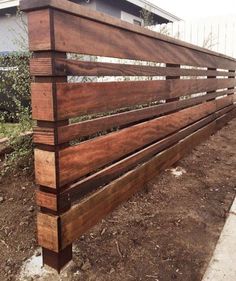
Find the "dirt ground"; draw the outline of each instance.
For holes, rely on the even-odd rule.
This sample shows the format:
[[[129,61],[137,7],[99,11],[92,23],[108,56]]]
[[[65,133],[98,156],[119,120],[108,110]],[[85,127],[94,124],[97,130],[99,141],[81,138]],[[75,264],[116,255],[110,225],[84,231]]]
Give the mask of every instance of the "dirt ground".
[[[75,243],[74,248],[74,264],[68,273],[65,280],[100,281],[134,281],[143,280],[170,281],[174,280],[189,281],[200,281],[211,257],[236,191],[236,119],[206,142],[194,149],[192,153],[176,164],[177,169],[167,170],[160,176],[153,179],[144,190],[122,205],[114,212]],[[18,280],[18,273],[23,262],[32,255],[36,248],[35,222],[36,207],[34,203],[34,185],[31,177],[24,175],[12,175],[0,181],[0,280]],[[180,172],[184,173],[178,177],[173,172]]]

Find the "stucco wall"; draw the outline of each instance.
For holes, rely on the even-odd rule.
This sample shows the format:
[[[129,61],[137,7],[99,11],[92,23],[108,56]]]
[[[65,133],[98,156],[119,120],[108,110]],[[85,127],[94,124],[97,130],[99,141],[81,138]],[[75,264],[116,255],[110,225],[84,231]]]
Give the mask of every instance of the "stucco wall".
[[[125,1],[121,1],[99,0],[90,0],[87,4],[85,0],[73,0],[73,1],[86,6],[93,9],[97,10],[99,12],[105,13],[109,15],[129,22],[132,23],[134,19],[139,19],[140,17],[140,12],[141,8],[136,7],[133,5]]]
[[[9,16],[11,17],[4,16],[0,16],[0,52],[2,52],[23,51],[28,45],[27,33],[23,26],[22,21],[18,18],[15,16]],[[23,19],[26,21],[26,18]]]
[[[20,51],[25,48],[27,48],[28,44],[27,34],[22,27],[22,23],[14,14],[17,11],[12,8],[13,10],[9,11],[13,14],[10,17],[8,17],[2,14],[7,13],[7,10],[1,10],[0,17],[0,53],[5,52]],[[133,23],[134,19],[139,19],[140,13],[140,8],[128,3],[128,2],[122,0],[118,1],[104,0],[90,0],[88,4],[85,0],[73,0],[73,2],[84,5],[89,8],[102,12],[114,17]],[[20,43],[24,43],[23,47],[18,44]]]
[[[96,1],[96,10],[100,12],[102,12],[117,18],[121,18],[121,11],[119,5],[116,4],[115,1],[97,0]]]

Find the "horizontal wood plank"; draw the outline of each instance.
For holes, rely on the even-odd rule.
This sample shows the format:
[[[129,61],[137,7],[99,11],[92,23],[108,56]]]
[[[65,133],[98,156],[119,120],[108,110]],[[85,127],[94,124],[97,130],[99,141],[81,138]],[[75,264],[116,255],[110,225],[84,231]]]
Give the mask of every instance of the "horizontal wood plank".
[[[179,64],[220,68],[235,67],[235,63],[231,61],[221,59],[221,58],[214,56],[178,45],[173,45],[164,41],[148,37],[144,35],[138,35],[130,31],[124,30],[95,21],[75,16],[58,11],[54,11],[54,22],[55,50],[60,51],[65,51],[75,53],[121,58],[151,61]],[[79,38],[81,40],[75,40],[75,38]],[[96,44],[94,44],[94,40],[96,40]]]
[[[234,89],[229,90],[221,91],[189,99],[187,99],[161,104],[154,106],[111,115],[86,121],[58,127],[57,132],[52,128],[34,127],[34,142],[39,143],[51,145],[60,144],[70,141],[76,138],[92,135],[96,133],[108,130],[113,128],[125,126],[132,125],[132,123],[139,122],[178,110],[182,109],[199,104],[205,101],[210,100],[228,94],[234,93]]]
[[[163,67],[144,65],[113,63],[93,62],[87,61],[83,61],[67,59],[60,58],[54,59],[45,57],[47,58],[35,58],[31,59],[30,65],[30,69],[31,75],[36,76],[63,76],[67,75],[72,76],[220,76],[231,77],[231,78],[236,76],[235,72],[231,73],[224,71],[207,70],[197,69],[176,68],[170,67]]]
[[[216,126],[217,130],[220,130],[222,128],[230,121],[234,118],[236,117],[236,109],[233,110],[227,114],[226,114],[223,116],[219,117],[216,121]]]
[[[91,227],[113,210],[121,203],[129,198],[140,189],[144,187],[146,182],[152,177],[173,164],[178,161],[183,153],[193,141],[191,137],[187,137],[188,142],[184,141],[184,146],[180,143],[164,151],[146,163],[124,175],[90,196],[77,205],[73,207],[67,212],[60,216],[61,224],[61,230],[58,232],[62,234],[61,238],[62,243],[60,249],[64,248],[84,233]],[[54,237],[58,217],[40,213],[40,224],[44,226],[44,231],[39,232],[41,238],[40,241],[40,245],[44,247],[47,246],[52,250],[57,252],[58,250],[57,244],[53,244],[51,237]],[[207,135],[208,136],[215,131],[215,122],[214,122],[200,130],[201,134],[198,132],[198,141]],[[185,149],[179,149],[183,147]],[[194,136],[196,137],[196,132]]]
[[[72,242],[147,183],[154,176],[180,159],[194,147],[236,116],[235,94],[236,78],[236,59],[165,36],[88,9],[66,0],[21,0],[21,7],[28,12],[29,40],[29,49],[34,53],[30,66],[31,74],[36,83],[32,83],[32,116],[37,122],[38,127],[34,130],[36,183],[40,185],[36,196],[37,204],[42,208],[37,218],[38,242],[44,248],[43,255],[44,263],[59,269],[71,258]],[[144,81],[83,83],[69,83],[68,76],[105,76],[109,77],[118,76],[151,76],[155,78]],[[133,60],[133,64],[124,62],[115,63],[93,62],[66,59],[66,53],[77,53],[81,56],[88,55]],[[69,125],[69,118],[86,115],[90,120]],[[157,66],[149,65],[135,65],[134,60],[161,63]],[[81,137],[84,141],[72,147],[70,141]],[[102,112],[104,117],[91,116]],[[166,81],[160,80],[157,76],[164,76]]]
[[[136,192],[143,188],[148,181],[165,169],[168,168],[180,159],[194,147],[214,133],[219,128],[217,125],[218,119],[209,124],[184,139],[175,145],[163,151],[147,162],[127,173],[118,179],[105,186],[101,189],[88,197],[78,204],[74,206],[64,214],[60,216],[60,240],[61,242],[59,250],[64,248],[82,235],[89,229],[97,223],[108,214],[112,211],[120,204],[128,199]],[[44,230],[39,233],[41,237],[40,241],[40,245],[44,247],[46,246],[57,253],[58,249],[57,243],[52,243],[52,236],[56,242],[57,239],[54,234],[57,227],[58,217],[40,213],[40,224],[44,226]],[[226,123],[232,118],[236,116],[236,108],[229,113],[221,117],[221,123]]]
[[[89,54],[143,60],[147,60],[178,64],[196,65],[210,67],[235,69],[236,63],[234,59],[228,57],[166,36],[120,21],[108,16],[87,9],[66,1],[47,0],[40,4],[34,1],[25,1],[21,3],[22,8],[27,11],[36,9],[53,7],[53,16],[55,40],[53,46],[44,49],[45,51],[49,49],[66,52],[78,52],[84,54]],[[37,33],[33,31],[34,35],[31,39],[31,46],[35,46],[30,51],[38,51],[43,49],[33,42],[37,40]],[[31,25],[36,31],[40,30],[38,25]],[[98,39],[94,45],[95,38]],[[79,41],[74,39],[79,37]],[[30,9],[25,7],[32,7]],[[41,45],[44,40],[42,39]]]
[[[66,0],[41,0],[40,2],[37,0],[22,0],[20,3],[21,10],[26,11],[26,12],[48,8],[50,8],[65,12],[66,13],[71,14],[88,19],[93,21],[95,20],[98,22],[125,30],[130,31],[137,34],[144,35],[148,37],[161,40],[172,44],[181,46],[215,56],[219,58],[224,59],[229,62],[236,62],[236,60],[233,58],[223,54],[215,52],[206,48],[204,48],[188,43],[160,33],[155,32],[151,30],[135,25],[129,23],[104,14],[87,8],[83,6],[70,2]]]
[[[171,79],[164,81],[146,81],[122,82],[88,83],[79,84],[75,83],[68,84],[60,83],[57,84],[57,99],[58,119],[63,119],[94,113],[102,112],[130,106],[138,105],[151,102],[174,98],[201,92],[210,91],[232,87],[236,86],[236,79],[205,79],[187,80]]]
[[[59,210],[58,205],[58,196],[55,194],[47,192],[40,190],[36,190],[36,202],[38,206],[55,211],[55,212]]]
[[[28,27],[29,45],[29,49],[32,50],[36,49],[41,50],[49,50],[53,48],[53,40],[51,36],[52,27],[51,24],[51,11],[48,9],[43,10],[33,11],[28,14]]]
[[[34,156],[35,162],[34,160],[35,170],[35,175],[36,183],[48,187],[52,188],[56,188],[57,184],[57,174],[56,169],[57,171],[57,165],[56,161],[57,161],[55,152],[51,152],[42,150],[36,148],[34,151]]]
[[[62,249],[65,247],[83,234],[91,227],[97,223],[119,205],[119,204],[128,199],[136,192],[145,186],[145,183],[151,178],[172,165],[176,162],[191,148],[207,138],[215,131],[215,121],[191,135],[176,145],[166,150],[159,154],[151,160],[132,171],[126,174],[117,180],[106,186],[97,192],[93,194],[77,205],[73,207],[66,213],[61,216]]]
[[[189,134],[193,132],[214,120],[215,118],[214,113],[200,121],[156,143],[136,153],[135,153],[128,157],[111,165],[104,169],[84,179],[73,185],[60,194],[58,200],[57,195],[45,192],[38,190],[36,198],[39,206],[50,209],[56,211],[58,210],[57,204],[57,200],[63,202],[68,200],[72,203],[90,192],[103,185],[108,183],[124,173],[128,171],[143,162],[147,160],[162,150],[174,144]]]
[[[100,186],[108,183],[124,173],[138,165],[143,162],[148,160],[156,154],[181,140],[189,135],[212,121],[233,110],[235,108],[234,104],[229,106],[217,112],[218,113],[214,113],[207,117],[185,128],[174,134],[169,136],[164,139],[153,144],[135,153],[128,157],[123,159],[92,175],[80,181],[73,185],[68,189],[61,193],[61,201],[68,200],[65,198],[70,198],[72,203]]]
[[[142,123],[104,136],[82,143],[76,146],[70,147],[59,151],[59,169],[60,177],[59,181],[61,185],[69,183],[98,169],[126,155],[167,136],[167,135],[172,133],[211,114],[225,106],[232,104],[232,98],[231,96],[222,99],[202,104],[165,116]]]
[[[131,169],[144,162],[148,160],[156,154],[176,143],[214,120],[231,111],[235,108],[234,104],[220,110],[201,120],[191,125],[168,137],[151,145],[144,149],[139,151],[124,159],[115,163],[100,171],[80,181],[73,185],[69,188],[62,192],[56,200],[56,195],[46,193],[41,191],[37,191],[37,204],[42,207],[46,207],[55,211],[57,211],[57,207],[56,203],[58,199],[61,205],[66,202],[73,203],[78,200],[82,197],[98,188],[99,187],[104,185],[115,179]]]
[[[230,79],[194,79],[188,80],[172,79],[164,81],[143,81],[121,82],[87,83],[56,83],[56,98],[54,101],[52,86],[50,83],[32,83],[32,104],[33,118],[39,120],[52,121],[59,120],[63,120],[77,116],[113,110],[130,106],[140,105],[141,104],[184,96],[196,93],[228,88],[236,86],[236,79]],[[56,113],[53,112],[54,108],[54,102],[57,109]]]
[[[58,216],[54,216],[42,213],[39,212],[37,216],[37,230],[38,244],[41,246],[53,251],[58,252],[59,252],[61,245],[60,247],[59,234],[59,218]]]
[[[55,106],[53,92],[53,85],[50,83],[31,83],[31,93],[32,113],[32,118],[36,120],[55,120],[56,114],[55,110]]]

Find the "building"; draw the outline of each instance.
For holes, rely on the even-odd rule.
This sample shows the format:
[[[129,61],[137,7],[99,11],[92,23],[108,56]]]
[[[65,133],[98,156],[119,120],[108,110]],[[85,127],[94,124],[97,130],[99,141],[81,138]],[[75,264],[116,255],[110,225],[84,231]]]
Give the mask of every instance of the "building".
[[[178,21],[180,20],[178,17],[156,6],[145,0],[118,0],[114,1],[108,0],[70,0],[73,2],[87,6],[87,7],[95,10],[134,24],[143,25],[144,23],[141,17],[141,13],[142,9],[150,12],[152,19],[152,24],[160,24]],[[0,54],[5,54],[14,51],[24,51],[24,49],[27,45],[27,27],[26,18],[22,17],[26,24],[22,26],[22,19],[16,17],[17,7],[19,4],[19,0],[0,0]],[[20,42],[23,42],[22,47]]]
[[[154,25],[155,24],[159,24],[177,21],[181,19],[173,15],[151,3],[145,0],[121,0],[117,1],[103,0],[73,0],[73,2],[88,6],[97,11],[109,14],[109,15],[134,24],[143,25],[142,20],[140,16],[140,13],[142,9],[148,10],[152,15]]]

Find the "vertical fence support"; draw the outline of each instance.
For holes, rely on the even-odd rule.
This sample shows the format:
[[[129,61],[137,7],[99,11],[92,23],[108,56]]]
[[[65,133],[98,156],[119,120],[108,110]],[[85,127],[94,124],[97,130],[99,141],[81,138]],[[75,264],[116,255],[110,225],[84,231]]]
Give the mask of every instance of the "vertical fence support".
[[[216,78],[216,76],[207,76],[207,79],[212,79]],[[208,70],[216,71],[218,69],[214,68],[208,68]],[[207,94],[213,93],[215,91],[208,91]],[[209,100],[211,101],[215,99],[214,97],[213,99]]]
[[[59,185],[59,162],[58,158],[59,150],[68,146],[69,143],[58,144],[58,128],[69,124],[69,119],[58,120],[57,113],[57,93],[56,82],[67,82],[67,76],[56,76],[54,61],[58,58],[66,59],[66,52],[55,52],[54,15],[54,10],[50,8],[40,8],[40,4],[38,8],[28,12],[29,36],[29,44],[33,59],[40,61],[39,67],[46,67],[48,71],[47,76],[35,73],[33,79],[35,83],[32,84],[32,113],[33,119],[37,121],[37,126],[34,131],[40,130],[45,138],[51,140],[50,144],[44,144],[38,141],[34,134],[36,182],[39,185],[36,197],[38,206],[48,206],[46,207],[41,207],[37,218],[38,238],[38,243],[42,248],[43,264],[51,267],[55,269],[59,272],[72,258],[72,245],[68,245],[67,247],[62,249],[61,244],[61,224],[60,215],[69,210],[71,206],[69,200],[65,201],[62,206],[59,199],[61,192],[64,187]],[[53,221],[50,226],[53,230],[54,236],[51,241],[53,247],[42,238],[40,234],[45,227],[45,223],[42,219],[42,214],[49,215]],[[38,196],[42,192],[53,198],[55,205],[53,209],[49,203],[42,204],[43,198]],[[49,98],[47,104],[47,108],[39,109],[39,105],[48,94]],[[46,169],[43,163],[46,158],[52,162],[50,172]],[[45,180],[51,173],[55,177],[53,187],[50,182]],[[50,224],[48,220],[46,223]]]
[[[235,75],[235,70],[231,70],[227,71],[231,74],[234,73],[234,75]],[[236,76],[230,76],[230,74],[228,78],[232,78],[235,79],[235,77]],[[234,89],[234,87],[229,87],[228,90],[230,90]],[[234,93],[230,93],[232,94],[228,94],[230,95],[234,95]]]
[[[55,156],[55,163],[56,187],[54,191],[49,187],[39,185],[39,192],[42,191],[54,195],[57,206],[54,210],[47,209],[45,208],[41,208],[41,212],[54,216],[58,216],[64,212],[70,209],[70,203],[68,200],[63,206],[59,205],[60,200],[59,199],[62,187],[58,185],[59,169],[58,164],[58,154],[60,149],[68,146],[68,143],[58,145],[57,138],[57,133],[59,126],[69,125],[69,120],[63,120],[57,121],[57,115],[56,117],[57,108],[56,101],[57,97],[56,82],[67,82],[67,76],[59,76],[61,77],[54,76],[54,60],[57,58],[66,58],[66,53],[62,52],[55,52],[52,51],[48,52],[33,52],[33,59],[50,59],[51,63],[51,71],[52,75],[45,77],[39,76],[35,76],[34,79],[36,83],[47,83],[47,85],[51,85],[52,93],[52,110],[54,113],[54,121],[47,121],[37,120],[37,126],[34,130],[45,130],[45,133],[48,129],[52,133],[53,145],[48,145],[38,144],[36,139],[35,141],[34,139],[36,148],[35,159],[37,162],[38,152],[43,156],[48,152],[53,152]],[[61,232],[60,219],[58,219],[58,223],[57,230],[56,239],[58,242],[58,252],[52,251],[43,245],[43,241],[40,242],[40,236],[39,241],[42,247],[43,265],[47,265],[55,269],[59,272],[72,258],[72,245],[67,246],[65,249],[61,249]],[[37,119],[37,112],[36,114],[33,106],[33,114],[35,119]],[[35,96],[33,94],[32,99],[32,104],[36,106],[34,100]],[[42,227],[40,223],[40,219],[38,217],[38,228]],[[43,167],[37,167],[39,173]],[[40,97],[37,97],[37,102],[40,102]],[[43,91],[41,94],[39,91],[38,95],[43,95]]]
[[[178,64],[166,64],[166,67],[180,68],[180,65]],[[166,80],[173,79],[180,79],[180,76],[166,76]],[[170,102],[177,101],[180,99],[178,98],[172,98],[167,100],[166,99],[166,103]]]

